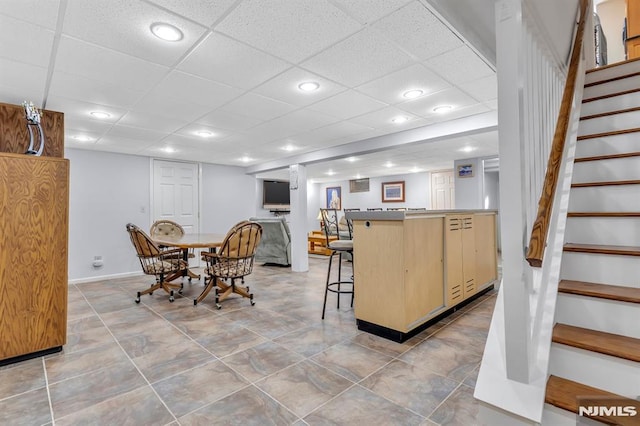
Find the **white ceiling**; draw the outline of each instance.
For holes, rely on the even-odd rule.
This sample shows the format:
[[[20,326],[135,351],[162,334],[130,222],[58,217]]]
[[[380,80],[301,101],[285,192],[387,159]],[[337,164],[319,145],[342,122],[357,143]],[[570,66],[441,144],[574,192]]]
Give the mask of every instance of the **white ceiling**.
[[[466,41],[443,21],[426,0],[177,0],[0,0],[0,102],[19,104],[29,99],[39,106],[65,113],[65,147],[232,165],[248,166],[458,118],[497,110],[496,74]],[[337,160],[308,166],[308,177],[320,180],[399,174],[414,170],[449,169],[456,158],[497,155],[497,132],[453,139],[359,156],[359,161]],[[179,42],[166,42],[154,37],[149,28],[154,22],[167,22],[181,29],[185,37]],[[304,94],[296,87],[303,81],[319,82],[320,90]],[[409,89],[423,89],[423,96],[409,101],[401,95]],[[432,110],[441,104],[454,107],[449,114],[437,114]],[[110,117],[100,121],[89,114],[93,111],[108,112]],[[214,135],[205,139],[194,133],[205,129]],[[391,120],[401,115],[408,121],[395,125]],[[470,153],[458,151],[465,146],[476,149]],[[329,168],[338,173],[328,178]],[[380,166],[391,161],[393,168]]]

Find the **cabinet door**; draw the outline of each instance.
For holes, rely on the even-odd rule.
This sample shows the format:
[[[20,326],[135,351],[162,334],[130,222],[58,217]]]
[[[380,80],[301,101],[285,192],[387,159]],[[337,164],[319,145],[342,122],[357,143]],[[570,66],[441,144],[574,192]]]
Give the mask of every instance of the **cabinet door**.
[[[476,280],[478,286],[482,286],[496,279],[497,279],[497,244],[496,237],[496,216],[487,214],[477,214],[475,218],[476,257]]]
[[[462,263],[463,285],[463,298],[466,298],[472,295],[476,292],[476,247],[474,223],[474,215],[466,215],[461,218],[462,230],[461,228],[462,250]]]
[[[464,279],[463,274],[462,227],[463,229],[463,222],[461,217],[457,215],[450,215],[445,218],[446,227],[445,232],[446,256],[446,269],[447,273],[446,284],[447,306],[452,306],[463,300],[463,283]]]

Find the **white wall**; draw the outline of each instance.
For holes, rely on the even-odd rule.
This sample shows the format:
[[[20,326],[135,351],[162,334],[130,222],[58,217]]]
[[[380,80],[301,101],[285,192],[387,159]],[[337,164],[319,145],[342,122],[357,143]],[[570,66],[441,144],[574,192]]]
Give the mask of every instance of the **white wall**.
[[[126,223],[132,222],[147,231],[150,227],[150,159],[146,157],[82,150],[66,149],[65,153],[71,164],[70,185],[69,275],[71,281],[118,274],[140,273],[140,265],[125,228]],[[244,173],[243,168],[202,164],[202,180],[201,231],[225,234],[231,226],[239,221],[256,215],[256,179]],[[97,268],[91,266],[95,255],[103,256],[104,266]]]
[[[625,0],[608,0],[597,3],[596,10],[600,19],[607,43],[607,56],[608,64],[619,62],[625,60],[624,45],[622,37],[622,33],[626,14],[626,7]]]
[[[482,159],[478,158],[456,160],[454,163],[455,201],[455,205],[456,209],[484,209],[483,197],[484,193],[484,172]],[[473,171],[473,176],[469,177],[458,177],[458,166],[468,164],[472,165]]]
[[[69,249],[69,279],[74,280],[93,277],[140,271],[140,265],[130,241],[125,225],[130,222],[148,230],[150,226],[149,206],[150,198],[150,180],[149,159],[145,157],[82,150],[66,149],[65,154],[70,161]],[[97,255],[103,256],[104,266],[97,268],[92,267],[93,257]]]

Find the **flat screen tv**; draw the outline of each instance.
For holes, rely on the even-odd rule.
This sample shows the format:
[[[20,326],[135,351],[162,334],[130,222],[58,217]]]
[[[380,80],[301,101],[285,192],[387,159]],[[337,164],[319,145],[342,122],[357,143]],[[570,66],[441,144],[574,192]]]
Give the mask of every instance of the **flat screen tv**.
[[[289,181],[281,181],[263,180],[263,208],[271,210],[290,210],[290,202]]]

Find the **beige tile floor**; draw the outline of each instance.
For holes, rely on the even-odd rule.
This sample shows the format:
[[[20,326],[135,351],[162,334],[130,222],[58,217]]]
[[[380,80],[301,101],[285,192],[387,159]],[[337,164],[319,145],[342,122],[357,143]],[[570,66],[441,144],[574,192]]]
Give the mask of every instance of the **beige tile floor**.
[[[154,281],[148,276],[70,285],[68,302],[68,337],[63,352],[0,368],[0,425],[202,425],[223,424],[260,425],[273,424],[414,425],[475,425],[478,407],[473,390],[495,300],[494,290],[401,345],[357,330],[348,296],[343,296],[340,311],[335,307],[335,295],[330,294],[325,321],[320,320],[327,259],[313,257],[309,273],[294,273],[285,267],[257,266],[247,280],[257,304],[251,307],[247,299],[234,298],[224,301],[222,310],[216,310],[211,295],[195,308],[191,300],[202,290],[201,282],[185,283],[184,295],[171,304],[162,290],[142,297],[140,305],[134,303],[135,292]]]

